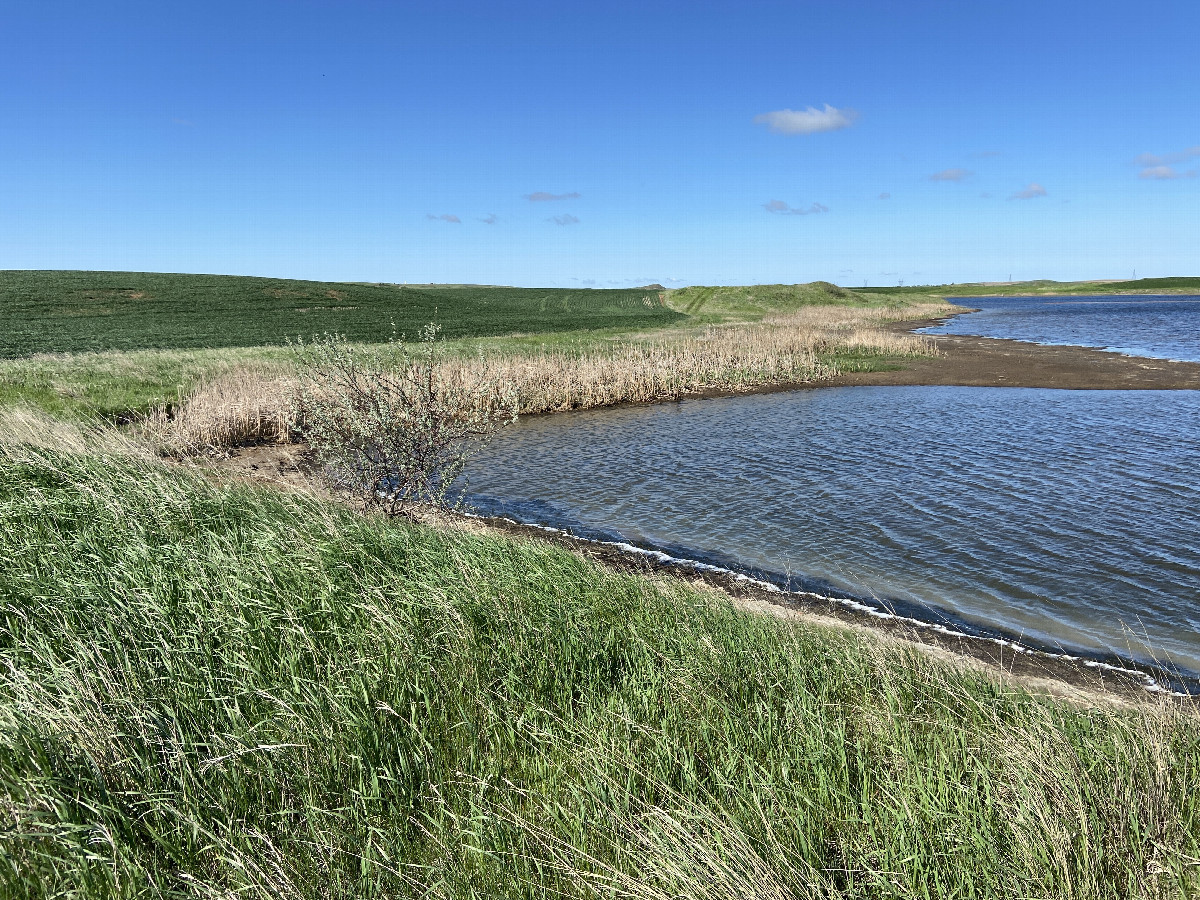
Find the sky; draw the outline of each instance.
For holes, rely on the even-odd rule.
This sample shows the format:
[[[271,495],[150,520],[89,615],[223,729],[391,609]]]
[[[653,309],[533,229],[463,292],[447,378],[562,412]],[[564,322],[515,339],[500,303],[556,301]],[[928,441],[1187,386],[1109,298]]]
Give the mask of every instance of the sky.
[[[1200,3],[843,0],[839,2],[388,2],[384,0],[206,0],[202,2],[0,1],[0,269],[89,269],[237,274],[326,280],[582,287],[830,281],[845,285],[1200,275]]]

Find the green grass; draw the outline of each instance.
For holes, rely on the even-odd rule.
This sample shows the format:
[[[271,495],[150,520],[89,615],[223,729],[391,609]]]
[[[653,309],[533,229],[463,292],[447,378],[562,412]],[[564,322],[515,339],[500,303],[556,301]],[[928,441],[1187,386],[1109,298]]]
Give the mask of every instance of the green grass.
[[[784,312],[808,305],[849,305],[872,306],[885,305],[895,300],[879,293],[895,293],[883,289],[871,294],[840,287],[827,282],[814,282],[809,284],[734,286],[693,286],[667,292],[666,303],[670,308],[688,315],[692,322],[757,321],[771,313]]]
[[[295,356],[291,348],[275,346],[206,349],[144,350],[40,355],[14,359],[0,359],[0,408],[29,403],[58,418],[120,420],[180,400],[198,384],[237,367],[283,372],[295,368]],[[630,339],[635,335],[621,329],[600,329],[447,340],[443,346],[448,354],[474,355],[482,345],[491,354],[529,352],[544,348],[557,351],[586,352],[618,339]]]
[[[665,306],[652,291],[580,291],[468,286],[405,287],[216,276],[70,272],[8,272],[0,272],[0,408],[26,402],[58,417],[118,420],[178,401],[202,381],[239,366],[278,371],[294,365],[284,339],[335,331],[367,343],[391,338],[391,322],[411,337],[436,316],[450,353],[473,354],[482,344],[492,354],[548,350],[586,353],[613,341],[642,340],[718,322],[760,320],[763,315],[813,304],[888,305],[898,301],[889,295],[865,297],[825,283],[720,288],[700,287],[668,292]],[[849,361],[859,372],[894,366],[892,361],[866,357]]]
[[[659,302],[657,290],[575,290],[472,286],[407,286],[316,282],[231,276],[71,271],[1,271],[0,276],[0,359],[38,354],[151,349],[194,349],[283,345],[287,338],[337,331],[356,341],[379,341],[391,338],[394,324],[400,333],[414,338],[421,327],[433,320],[442,323],[446,338],[460,338],[528,332],[550,332],[621,328],[629,330],[665,325],[682,317]]]
[[[1200,727],[1193,711],[1088,709],[1041,700],[871,639],[753,616],[684,586],[613,574],[557,548],[359,517],[319,500],[241,486],[101,452],[48,427],[33,429],[47,450],[0,440],[0,894],[13,897],[835,897],[1166,897],[1200,891]]]
[[[1040,280],[1007,284],[975,284],[919,285],[904,287],[863,287],[854,289],[856,293],[866,295],[885,294],[901,296],[934,294],[938,296],[953,297],[1015,295],[1098,295],[1120,293],[1200,293],[1200,277],[1169,277],[1165,278],[1148,278],[1130,281],[1098,282],[1060,282],[1049,280]]]

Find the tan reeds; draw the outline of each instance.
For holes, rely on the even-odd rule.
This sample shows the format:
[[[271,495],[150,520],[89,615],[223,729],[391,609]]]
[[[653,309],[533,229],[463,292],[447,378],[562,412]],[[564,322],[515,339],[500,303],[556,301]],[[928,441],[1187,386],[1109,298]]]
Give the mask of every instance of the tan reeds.
[[[889,356],[931,355],[936,352],[928,338],[886,330],[887,323],[937,315],[948,307],[930,304],[891,310],[817,305],[771,316],[757,324],[710,326],[699,334],[659,335],[650,340],[630,340],[601,348],[574,351],[550,346],[537,351],[449,358],[442,363],[442,377],[452,384],[468,384],[477,379],[478,367],[487,366],[491,380],[517,396],[519,412],[525,415],[622,403],[667,400],[705,391],[736,391],[769,384],[819,382],[840,374],[836,366],[819,357],[848,349]],[[293,403],[299,384],[296,378],[273,369],[233,369],[201,385],[175,410],[159,412],[153,422],[165,447],[181,450],[267,442],[287,442],[297,430]]]
[[[207,447],[225,447],[257,443],[288,442],[295,425],[293,407],[299,384],[294,376],[265,371],[260,368],[242,367],[221,374],[203,383],[176,407],[158,409],[146,422],[147,429],[165,450],[190,451]]]

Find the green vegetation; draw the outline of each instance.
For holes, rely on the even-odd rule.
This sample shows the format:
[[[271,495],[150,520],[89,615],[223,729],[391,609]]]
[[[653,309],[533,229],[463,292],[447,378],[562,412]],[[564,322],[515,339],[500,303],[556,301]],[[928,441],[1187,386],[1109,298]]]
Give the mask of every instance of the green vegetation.
[[[187,349],[281,345],[290,336],[338,332],[355,341],[383,341],[392,336],[393,324],[401,334],[413,335],[431,321],[443,322],[447,338],[608,328],[641,329],[667,324],[681,317],[660,303],[657,290],[571,290],[470,286],[409,286],[314,282],[231,276],[69,271],[4,271],[0,273],[0,359],[47,353],[156,349]]]
[[[720,286],[693,286],[671,291],[666,295],[666,303],[671,308],[688,315],[692,322],[757,321],[770,314],[793,311],[803,306],[818,305],[841,305],[874,306],[885,304],[893,298],[876,296],[895,292],[881,288],[872,295],[866,295],[826,282],[819,281],[807,284],[785,285]]]
[[[666,293],[531,291],[507,288],[340,285],[209,276],[0,272],[0,364],[0,896],[113,898],[604,897],[1011,897],[1150,898],[1200,893],[1200,718],[1191,705],[1088,709],[1005,687],[998,675],[952,666],[880,637],[765,617],[683,583],[616,574],[550,545],[359,515],[332,500],[229,482],[204,469],[164,465],[117,432],[68,423],[159,406],[206,382],[216,406],[249,405],[274,375],[294,373],[285,337],[335,331],[378,345],[397,327],[413,336],[433,317],[452,325],[449,353],[474,353],[481,343],[536,381],[553,361],[582,386],[606,386],[626,355],[645,357],[674,377],[678,350],[702,364],[728,344],[750,355],[746,371],[810,346],[845,371],[883,367],[916,340],[870,329],[901,317],[916,292],[861,294],[827,284],[689,289]]]
[[[665,293],[665,305],[656,289],[597,291],[465,286],[409,286],[324,283],[241,277],[137,273],[0,271],[0,407],[28,402],[58,417],[118,420],[178,402],[200,384],[239,368],[274,374],[291,370],[293,361],[285,340],[335,331],[357,341],[382,343],[392,337],[392,324],[412,338],[434,318],[446,325],[448,354],[475,355],[481,344],[494,356],[524,355],[541,351],[584,354],[604,350],[615,342],[634,342],[700,332],[707,324],[753,321],[810,306],[876,307],[903,304],[919,298],[859,294],[825,283],[744,287],[694,287]],[[827,360],[853,371],[875,370],[896,365],[886,354],[852,351]]]
[[[34,421],[20,442],[7,431],[0,453],[0,892],[11,897],[800,897],[1163,897],[1200,892],[1200,719],[1178,708],[1090,709],[1045,701],[875,639],[738,612],[729,602],[678,584],[613,574],[557,548],[363,517],[319,499],[225,483],[109,451],[67,429]]]
[[[1150,278],[1128,281],[1059,282],[1050,280],[992,284],[975,283],[942,285],[917,285],[905,287],[867,287],[855,288],[855,293],[867,295],[886,294],[899,296],[918,295],[933,295],[951,297],[1015,295],[1094,295],[1124,293],[1200,293],[1200,277],[1169,277],[1165,278]]]

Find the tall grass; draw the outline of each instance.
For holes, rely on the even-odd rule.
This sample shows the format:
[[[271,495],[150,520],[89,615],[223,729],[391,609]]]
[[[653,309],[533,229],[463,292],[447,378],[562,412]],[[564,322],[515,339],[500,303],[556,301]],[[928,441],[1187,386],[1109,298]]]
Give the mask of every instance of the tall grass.
[[[899,645],[739,612],[729,602],[684,586],[607,572],[561,549],[361,517],[313,498],[212,481],[138,458],[83,433],[60,449],[7,430],[0,447],[0,895],[17,897],[906,897],[1168,897],[1200,891],[1200,727],[1194,710],[1163,706],[1093,709],[1055,703],[1005,688],[1003,680],[947,666]]]
[[[705,390],[735,391],[773,383],[813,383],[832,378],[840,372],[832,358],[847,350],[891,359],[934,354],[929,338],[892,332],[884,326],[896,320],[929,317],[949,309],[943,304],[915,304],[897,308],[814,306],[771,314],[758,324],[708,326],[695,333],[657,334],[640,340],[628,339],[578,350],[554,346],[531,351],[514,349],[484,358],[491,379],[515,394],[521,415],[670,399]],[[227,372],[199,386],[169,421],[159,415],[157,429],[169,445],[188,448],[288,440],[300,424],[293,419],[296,378],[264,367],[245,367]],[[476,380],[479,357],[458,356],[445,362],[444,377],[466,384]]]

